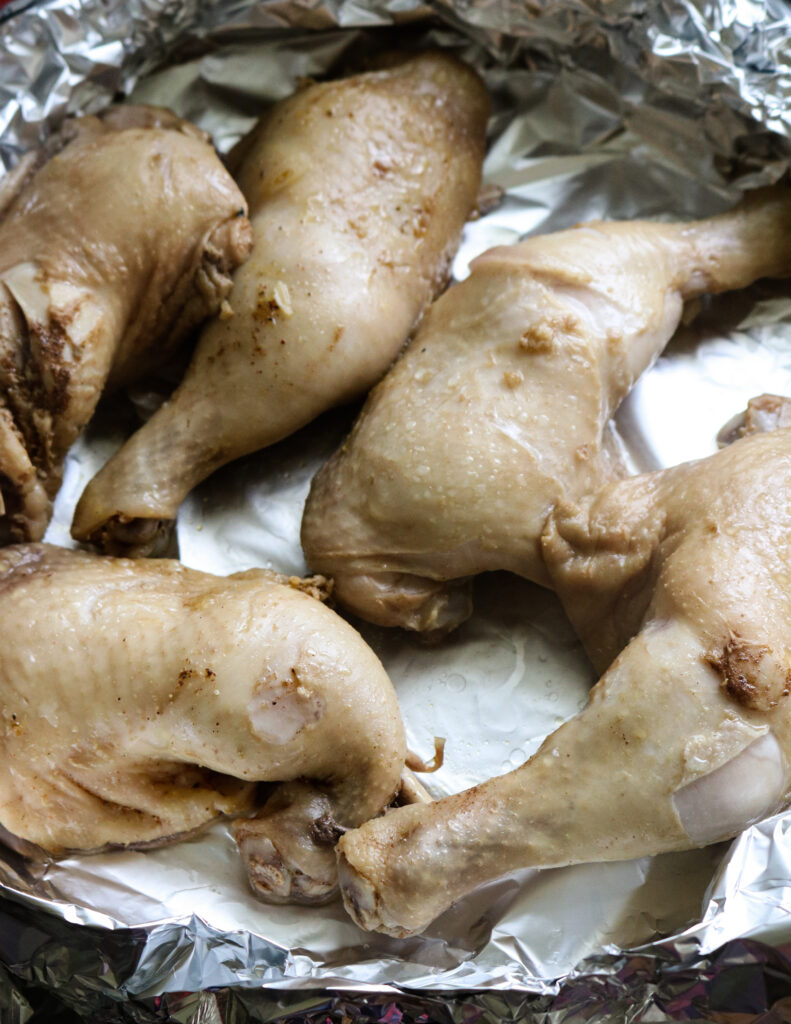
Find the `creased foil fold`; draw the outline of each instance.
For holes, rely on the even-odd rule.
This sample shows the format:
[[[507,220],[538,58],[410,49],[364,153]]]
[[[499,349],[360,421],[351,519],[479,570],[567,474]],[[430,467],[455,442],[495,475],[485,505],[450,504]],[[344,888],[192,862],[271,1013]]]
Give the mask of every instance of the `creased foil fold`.
[[[195,840],[150,853],[130,851],[38,865],[6,852],[0,858],[0,964],[0,1018],[22,1024],[31,1017],[36,991],[53,990],[86,1019],[210,1021],[563,1021],[690,1018],[714,998],[721,1013],[760,1011],[768,1006],[767,973],[788,974],[791,818],[781,816],[753,828],[731,846],[634,862],[512,875],[471,896],[416,939],[403,942],[361,934],[339,908],[267,908],[251,899],[228,829],[220,823]],[[181,3],[158,0],[55,0],[30,4],[13,0],[0,14],[0,158],[7,168],[72,113],[96,111],[120,95],[171,106],[207,129],[224,152],[253,124],[256,110],[290,92],[300,78],[341,73],[378,50],[430,44],[449,46],[483,73],[494,99],[485,180],[506,190],[502,204],[468,228],[453,271],[461,278],[470,259],[485,248],[594,217],[688,217],[723,209],[740,191],[780,179],[791,159],[791,5],[773,0],[630,2],[623,0],[273,0]],[[412,748],[429,755],[435,734],[448,737],[446,764],[428,783],[438,796],[519,765],[551,730],[582,705],[593,675],[555,598],[503,573],[479,581],[476,615],[448,645],[428,649],[412,638],[371,628],[364,631],[396,683]],[[624,404],[617,422],[636,469],[654,468],[711,453],[719,427],[762,390],[791,394],[791,302],[779,285],[760,284],[743,295],[706,302]],[[223,470],[188,498],[177,521],[180,556],[190,565],[219,573],[265,564],[290,573],[305,570],[298,539],[299,516],[310,478],[348,429],[351,413],[341,410],[274,448]],[[123,436],[109,415],[74,446],[48,538],[66,545],[72,506],[85,483]],[[749,984],[736,1000],[717,980],[738,968]]]

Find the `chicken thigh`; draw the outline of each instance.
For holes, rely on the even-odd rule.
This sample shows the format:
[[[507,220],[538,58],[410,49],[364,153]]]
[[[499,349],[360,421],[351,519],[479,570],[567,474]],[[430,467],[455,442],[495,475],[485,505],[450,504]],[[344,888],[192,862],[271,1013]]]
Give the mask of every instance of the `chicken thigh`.
[[[331,407],[362,395],[386,371],[426,306],[445,283],[461,231],[477,200],[489,102],[478,76],[451,57],[434,51],[382,71],[309,87],[275,106],[242,146],[238,179],[250,206],[254,237],[253,257],[237,272],[226,312],[206,327],[182,385],[89,484],[76,510],[72,531],[76,539],[93,541],[113,553],[148,554],[175,515],[182,500],[195,485],[226,462],[279,441]]]
[[[786,805],[791,794],[791,516],[791,429],[744,438],[708,459],[605,486],[597,495],[555,509],[543,538],[548,573],[594,661],[604,672],[582,712],[549,735],[535,755],[517,770],[429,805],[405,807],[347,833],[338,845],[344,899],[361,926],[402,936],[419,930],[469,890],[514,869],[629,858],[701,846],[727,838]]]
[[[507,569],[545,586],[550,582],[540,554],[540,534],[553,505],[563,497],[575,498],[625,474],[611,436],[610,417],[642,372],[651,364],[677,328],[685,299],[743,286],[762,276],[791,274],[791,189],[757,193],[725,215],[687,224],[643,222],[593,223],[490,250],[472,262],[470,277],[436,301],[402,358],[370,396],[348,439],[314,480],[303,518],[302,539],[309,567],[333,577],[338,601],[369,621],[421,630],[451,629],[471,612],[469,576],[488,570]]]
[[[3,541],[41,538],[48,522],[65,454],[92,414],[103,389],[123,385],[165,359],[191,327],[216,310],[230,287],[230,273],[249,251],[250,231],[245,200],[202,132],[166,111],[131,106],[112,109],[101,119],[85,116],[67,124],[59,153],[31,155],[7,181],[0,197],[0,529]]]
[[[333,847],[340,831],[380,812],[396,793],[405,757],[404,734],[395,695],[384,669],[359,634],[308,592],[312,585],[259,570],[222,578],[187,569],[176,561],[133,562],[40,545],[19,545],[0,550],[0,764],[0,824],[12,837],[56,855],[117,845],[160,843],[199,827],[218,815],[248,813],[256,804],[256,782],[280,782],[255,817],[236,819],[235,834],[255,891],[266,900],[312,902],[328,897],[338,885]]]

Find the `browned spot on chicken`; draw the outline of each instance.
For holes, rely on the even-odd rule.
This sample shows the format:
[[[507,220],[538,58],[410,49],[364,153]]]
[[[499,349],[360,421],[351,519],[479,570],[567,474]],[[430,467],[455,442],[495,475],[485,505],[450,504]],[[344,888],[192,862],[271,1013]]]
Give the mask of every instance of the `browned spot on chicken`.
[[[588,442],[580,445],[576,448],[574,454],[576,460],[582,462],[590,460],[595,453],[597,448],[595,444]]]
[[[361,241],[367,239],[367,230],[364,218],[357,217],[348,219],[348,225],[350,229]]]
[[[414,209],[414,216],[412,224],[413,234],[415,238],[424,238],[429,229],[436,204],[432,196],[424,196],[419,206]]]
[[[69,400],[69,386],[72,374],[72,363],[79,358],[79,350],[67,353],[68,329],[73,317],[53,310],[46,326],[37,325],[34,330],[41,355],[41,379],[44,386],[43,402],[48,410],[57,415],[63,412]]]
[[[560,338],[565,335],[578,334],[580,329],[578,321],[572,314],[563,314],[559,315],[550,315],[530,325],[524,332],[518,342],[519,348],[528,353],[549,354],[556,350]]]
[[[269,297],[265,287],[261,287],[259,290],[255,307],[252,311],[252,315],[254,319],[274,323],[280,313],[280,307],[273,297]]]
[[[143,556],[159,552],[166,543],[171,523],[166,520],[141,520],[128,517],[122,514],[118,514],[110,519],[97,533],[93,541],[103,548],[106,553],[118,556],[133,554]]]
[[[771,394],[764,394],[750,400],[746,410],[728,421],[718,433],[717,440],[720,446],[725,446],[742,437],[791,426],[791,399]]]
[[[765,711],[775,707],[782,698],[788,695],[791,684],[791,672],[779,662],[768,645],[750,642],[732,632],[721,651],[708,652],[703,659],[720,674],[722,687],[731,698],[748,708]]]
[[[505,387],[512,390],[518,388],[524,381],[524,375],[519,371],[506,371],[503,375],[503,383]]]
[[[340,837],[346,830],[340,825],[329,815],[322,815],[315,820],[312,825],[310,831],[310,835],[314,842],[321,845],[325,845],[334,846]]]
[[[524,331],[519,340],[518,345],[521,350],[530,353],[551,353],[555,347],[555,331],[550,322],[544,320],[533,324]]]
[[[289,586],[302,592],[322,602],[326,602],[332,594],[334,584],[332,580],[320,575],[309,576],[304,578],[296,576],[291,576],[286,579]]]

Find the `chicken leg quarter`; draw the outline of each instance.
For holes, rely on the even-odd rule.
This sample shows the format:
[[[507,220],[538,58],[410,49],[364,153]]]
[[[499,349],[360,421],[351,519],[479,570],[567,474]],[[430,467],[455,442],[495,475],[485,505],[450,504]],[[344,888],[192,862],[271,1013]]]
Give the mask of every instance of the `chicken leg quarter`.
[[[247,255],[251,240],[245,200],[202,132],[163,109],[126,106],[110,109],[102,118],[87,117],[68,122],[61,139],[64,146],[47,161],[46,154],[32,155],[4,184],[0,202],[0,541],[40,539],[46,529],[66,452],[90,418],[102,391],[127,383],[166,359],[189,330],[217,309],[231,285],[230,273]]]
[[[463,225],[477,202],[489,100],[477,75],[442,53],[427,53],[393,68],[307,88],[274,107],[245,143],[237,179],[250,205],[255,244],[252,257],[236,275],[226,314],[206,327],[184,380],[173,396],[88,485],[77,508],[72,531],[75,538],[94,541],[113,553],[148,554],[188,491],[223,464],[282,439],[329,408],[365,393],[385,372],[429,302],[445,284]]]
[[[162,842],[199,827],[219,815],[252,811],[257,782],[280,782],[256,817],[236,819],[235,833],[255,891],[266,900],[312,902],[328,897],[338,884],[333,847],[339,831],[380,812],[396,793],[405,758],[404,735],[394,691],[379,661],[353,629],[293,581],[260,570],[222,578],[190,570],[173,561],[131,562],[39,545],[21,545],[0,551],[0,694],[0,824],[12,836],[53,853]]]
[[[594,223],[491,250],[472,262],[470,278],[452,288],[434,304],[407,350],[368,400],[349,438],[314,480],[303,518],[302,539],[310,568],[334,577],[338,601],[375,623],[425,630],[454,627],[470,613],[469,576],[488,570],[507,569],[545,586],[550,582],[540,554],[540,532],[556,501],[577,498],[625,474],[610,442],[609,419],[641,373],[655,360],[678,326],[684,301],[704,293],[743,287],[759,277],[791,274],[791,191],[779,189],[758,193],[725,215],[686,224],[642,222]]]
[[[582,712],[555,731],[522,768],[430,805],[403,807],[346,834],[338,845],[342,887],[348,908],[362,926],[402,936],[419,930],[470,889],[516,868],[557,866],[586,861],[623,859],[700,846],[727,838],[787,804],[791,791],[791,540],[791,429],[741,439],[709,459],[605,486],[596,496],[559,507],[552,515],[543,540],[549,574],[597,665],[606,669]]]

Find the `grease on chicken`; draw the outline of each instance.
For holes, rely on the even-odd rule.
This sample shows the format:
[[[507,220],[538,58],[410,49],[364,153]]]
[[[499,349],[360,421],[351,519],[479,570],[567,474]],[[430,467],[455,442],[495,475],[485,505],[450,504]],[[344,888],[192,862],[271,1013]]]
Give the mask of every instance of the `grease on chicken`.
[[[252,258],[235,274],[233,290],[223,314],[205,328],[182,385],[88,485],[76,510],[72,532],[77,539],[92,541],[114,553],[144,554],[150,551],[162,524],[173,519],[184,496],[200,481],[226,462],[279,441],[329,408],[365,393],[385,372],[429,302],[445,284],[463,226],[475,205],[484,151],[488,100],[478,76],[456,60],[442,53],[427,53],[389,69],[309,87],[273,107],[242,146],[238,178],[250,206],[255,241]],[[137,520],[137,529],[130,540],[127,521]]]
[[[3,656],[0,666],[0,823],[12,836],[57,855],[115,845],[159,843],[193,830],[220,815],[254,811],[255,783],[280,782],[256,816],[238,819],[233,827],[255,891],[266,900],[313,902],[329,897],[337,883],[333,846],[340,832],[380,812],[398,790],[405,757],[403,729],[394,692],[380,662],[352,628],[295,582],[261,570],[221,578],[190,570],[175,561],[133,562],[38,545],[21,545],[0,551],[0,616]]]
[[[471,275],[435,302],[403,356],[369,397],[348,439],[314,480],[303,518],[302,539],[309,567],[335,578],[337,600],[369,621],[421,630],[453,628],[471,612],[469,577],[486,570],[505,569],[547,586],[549,579],[541,557],[540,536],[550,510],[560,499],[579,497],[624,474],[609,422],[614,410],[675,332],[686,299],[747,285],[760,276],[791,274],[791,191],[780,189],[756,194],[724,216],[685,224],[642,222],[594,223],[491,250],[472,262]]]
[[[216,310],[230,287],[230,273],[246,256],[251,242],[245,200],[202,133],[166,111],[131,106],[112,110],[101,119],[88,116],[69,123],[54,155],[33,154],[5,184],[0,201],[3,211],[0,226],[0,532],[18,540],[41,538],[47,525],[65,454],[89,419],[103,390],[127,383],[166,358],[182,337],[204,317]]]

